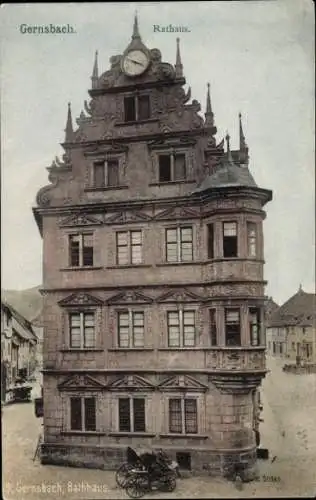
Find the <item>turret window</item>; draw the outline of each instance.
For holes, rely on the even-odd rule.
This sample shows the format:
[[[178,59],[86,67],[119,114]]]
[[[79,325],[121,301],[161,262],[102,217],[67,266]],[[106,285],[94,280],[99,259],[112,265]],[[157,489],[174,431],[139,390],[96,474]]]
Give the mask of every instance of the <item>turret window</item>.
[[[255,223],[249,222],[247,224],[247,228],[248,248],[248,253],[249,257],[256,257],[257,255],[257,226]]]
[[[250,338],[250,342],[252,346],[256,346],[259,345],[260,341],[259,337],[260,331],[260,309],[256,308],[250,308],[249,311],[249,320]]]
[[[225,309],[225,323],[226,345],[229,346],[241,346],[241,338],[240,317],[240,313],[239,309]]]
[[[209,328],[211,345],[213,346],[217,346],[218,345],[217,340],[217,332],[216,315],[216,311],[215,309],[211,309],[209,312]]]
[[[185,154],[175,153],[169,154],[163,154],[159,155],[159,182],[166,182],[182,180],[186,179],[186,159]]]
[[[124,112],[125,122],[132,122],[141,120],[145,120],[150,118],[150,99],[148,95],[143,95],[141,96],[130,96],[124,98]]]
[[[214,257],[214,224],[209,224],[207,227],[207,237],[208,255],[208,259],[213,259]]]
[[[237,222],[223,222],[223,256],[226,258],[233,257],[237,257],[238,248],[237,229]]]

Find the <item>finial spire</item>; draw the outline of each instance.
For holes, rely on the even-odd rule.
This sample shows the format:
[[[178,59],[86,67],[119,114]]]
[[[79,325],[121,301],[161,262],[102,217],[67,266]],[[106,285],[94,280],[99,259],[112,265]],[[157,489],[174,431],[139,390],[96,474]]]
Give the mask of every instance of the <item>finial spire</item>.
[[[183,77],[183,67],[181,59],[180,48],[180,38],[177,38],[176,41],[177,45],[176,54],[176,62],[175,67],[176,73],[176,77],[179,78]]]
[[[138,39],[142,38],[140,36],[138,24],[138,20],[137,11],[135,11],[134,22],[133,28],[133,32],[132,39]]]
[[[226,137],[225,137],[227,145],[227,159],[229,163],[232,163],[233,161],[230,148],[230,136],[227,130],[226,135]]]
[[[73,139],[73,133],[74,135],[73,128],[72,119],[71,108],[71,104],[69,101],[68,105],[68,109],[66,126],[65,131],[65,142],[71,142]]]
[[[240,150],[244,150],[247,149],[247,145],[246,143],[244,134],[242,124],[242,116],[240,112],[239,114],[239,136],[240,146]]]
[[[209,127],[213,127],[214,125],[214,115],[212,111],[211,101],[210,92],[210,83],[207,83],[207,96],[206,103],[205,122],[205,126]]]
[[[93,69],[91,80],[92,80],[92,88],[95,88],[97,83],[98,77],[98,51],[95,52],[95,57]]]

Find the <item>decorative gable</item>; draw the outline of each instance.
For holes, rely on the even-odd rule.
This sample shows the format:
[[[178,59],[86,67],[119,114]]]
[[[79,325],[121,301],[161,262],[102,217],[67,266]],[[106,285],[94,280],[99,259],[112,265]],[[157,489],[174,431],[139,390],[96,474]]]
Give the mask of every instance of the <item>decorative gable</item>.
[[[132,211],[127,212],[125,211],[121,211],[113,214],[109,216],[105,219],[105,223],[108,224],[118,224],[132,222],[144,222],[149,221],[152,219],[148,214],[140,212],[134,210]]]
[[[130,304],[149,304],[153,302],[153,300],[151,297],[147,296],[140,292],[132,290],[133,291],[125,291],[115,295],[108,299],[107,302],[109,304],[125,304],[123,305]]]
[[[92,377],[88,375],[75,375],[70,377],[69,377],[58,385],[58,389],[61,391],[80,391],[78,390],[87,391],[104,390],[105,385],[100,382]]]
[[[101,220],[95,217],[85,214],[74,214],[60,221],[59,226],[62,227],[70,227],[98,225],[102,224]]]
[[[178,376],[169,377],[164,380],[158,385],[158,389],[165,392],[172,391],[178,391],[199,392],[204,392],[208,390],[208,386],[200,382],[194,378],[188,375],[176,375]]]
[[[154,220],[165,220],[186,219],[199,218],[200,216],[200,212],[199,208],[174,207],[173,208],[169,208],[165,210],[161,211],[155,215]]]
[[[61,307],[74,306],[99,306],[103,304],[103,301],[100,299],[87,293],[81,292],[77,293],[75,293],[65,298],[58,302],[58,303]]]
[[[155,389],[155,385],[150,382],[144,378],[137,375],[126,375],[128,376],[118,378],[113,382],[108,385],[107,388],[112,391],[146,391]]]
[[[157,300],[158,303],[165,302],[201,302],[204,298],[192,292],[185,289],[180,289],[182,290],[171,290],[161,295]]]

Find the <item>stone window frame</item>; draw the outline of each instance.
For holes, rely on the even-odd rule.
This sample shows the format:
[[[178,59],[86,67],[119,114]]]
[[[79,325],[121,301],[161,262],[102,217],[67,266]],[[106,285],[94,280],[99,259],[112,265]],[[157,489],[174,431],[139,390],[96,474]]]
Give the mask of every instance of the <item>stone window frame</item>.
[[[102,404],[100,391],[94,390],[88,390],[80,389],[78,390],[65,390],[60,394],[62,411],[62,422],[61,431],[62,433],[84,435],[89,434],[93,435],[101,433],[102,422],[101,413],[101,408]],[[70,400],[75,397],[86,398],[92,397],[95,398],[96,429],[95,431],[77,430],[71,430],[71,404]]]
[[[115,188],[121,185],[120,180],[120,164],[118,156],[114,157],[112,156],[114,155],[107,155],[107,159],[98,159],[93,161],[92,170],[92,180],[91,185],[94,189],[99,190],[97,189],[110,188],[108,189]],[[114,162],[117,164],[118,176],[118,183],[116,184],[110,184],[109,181],[109,172],[108,163],[110,162]],[[104,184],[100,185],[97,185],[96,182],[95,170],[96,164],[102,164],[103,166]]]
[[[70,352],[83,352],[92,351],[100,349],[104,350],[101,345],[101,329],[100,325],[102,322],[102,305],[88,305],[75,305],[63,306],[62,319],[63,327],[63,349],[61,350],[66,350]],[[70,336],[70,314],[77,313],[85,313],[85,312],[89,313],[94,312],[94,316],[95,338],[94,347],[87,347],[75,348],[71,347]]]
[[[162,414],[160,434],[171,438],[184,437],[198,437],[205,434],[206,429],[206,425],[204,416],[206,401],[206,397],[205,393],[201,389],[201,392],[193,392],[189,389],[184,391],[180,388],[179,391],[171,391],[167,389],[165,391],[161,388],[161,398]],[[169,399],[195,399],[197,402],[197,433],[192,434],[186,433],[170,433],[169,420]]]
[[[114,237],[115,239],[114,243],[115,247],[115,266],[121,267],[127,266],[131,267],[136,267],[144,264],[144,228],[140,228],[132,227],[128,228],[121,227],[113,229],[113,233],[115,233]],[[128,262],[120,264],[118,262],[118,233],[127,233],[127,238],[128,258]],[[132,232],[136,233],[136,232],[140,233],[140,238],[141,242],[139,246],[140,246],[141,250],[141,258],[140,262],[132,262],[133,255],[132,254]]]
[[[149,393],[141,387],[130,391],[127,389],[123,391],[115,392],[116,391],[111,392],[111,398],[110,402],[111,412],[110,418],[111,426],[111,430],[109,435],[123,435],[130,436],[137,435],[152,436],[154,431],[153,426],[153,422],[150,411],[152,403],[150,400],[152,396],[148,394]],[[145,432],[128,432],[119,430],[119,399],[123,399],[125,398],[129,398],[131,399],[136,398],[145,399]]]
[[[136,394],[126,396],[120,395],[117,399],[117,407],[118,417],[117,421],[118,425],[117,432],[132,433],[146,433],[147,428],[146,407],[146,398],[140,396]],[[144,430],[135,430],[135,419],[134,421],[135,411],[134,400],[142,400],[144,403]],[[120,430],[120,400],[129,400],[129,422],[130,430]]]
[[[62,270],[85,270],[94,269],[97,267],[96,258],[97,254],[96,247],[96,229],[91,227],[86,227],[80,226],[82,227],[76,226],[78,227],[66,228],[62,229],[63,236],[62,236],[64,243],[63,248],[67,248],[67,252],[63,252],[63,259],[67,258],[66,259],[61,267]],[[85,266],[81,265],[77,266],[72,266],[70,259],[70,236],[74,236],[76,235],[91,235],[93,244],[93,265],[89,266]]]
[[[110,312],[109,316],[113,318],[109,321],[111,321],[113,328],[112,330],[114,333],[112,337],[112,344],[110,349],[131,351],[134,350],[144,350],[148,349],[147,342],[147,337],[146,333],[149,326],[148,322],[149,322],[147,311],[151,304],[145,304],[130,304],[110,305]],[[120,347],[119,342],[119,334],[118,327],[119,329],[118,317],[120,312],[129,312],[130,316],[133,312],[142,312],[144,319],[144,343],[142,347],[135,347],[130,345],[129,347]],[[129,335],[131,335],[131,330],[129,330]]]
[[[145,347],[145,311],[138,308],[124,308],[116,310],[116,327],[117,325],[116,332],[117,342],[118,348],[122,348],[127,349],[134,348],[141,349]],[[133,319],[135,314],[142,314],[143,318],[143,323],[142,327],[143,331],[143,344],[140,346],[135,345],[134,340],[134,326]],[[120,324],[119,320],[120,314],[128,314],[128,336],[129,346],[121,346],[120,335]]]
[[[172,310],[166,310],[167,318],[167,332],[168,348],[179,348],[196,347],[196,340],[197,334],[196,336],[197,322],[197,313],[195,309],[191,309],[184,307],[183,308],[183,304]],[[194,343],[186,345],[185,328],[185,313],[193,313],[194,317],[194,321],[193,325],[194,329]],[[179,335],[178,339],[179,341],[179,345],[170,345],[170,326],[176,326],[169,324],[169,318],[170,314],[178,314],[178,325]]]
[[[123,151],[113,151],[109,150],[108,152],[103,152],[102,154],[94,155],[90,157],[87,169],[87,180],[85,189],[96,191],[109,190],[113,190],[120,189],[126,187],[126,172],[127,152]],[[113,160],[118,160],[118,176],[119,182],[117,185],[109,186],[106,182],[104,187],[99,187],[95,186],[94,177],[94,163],[104,162],[104,164],[108,161]]]
[[[69,329],[68,327],[69,349],[88,349],[95,348],[96,340],[96,318],[95,311],[91,310],[90,311],[86,310],[82,310],[78,311],[68,311],[68,323]],[[80,329],[80,347],[76,347],[72,346],[72,327],[71,316],[75,315],[79,315]],[[93,315],[93,341],[94,339],[93,345],[89,346],[85,345],[85,315]]]
[[[163,325],[162,345],[163,349],[172,350],[183,350],[183,351],[197,348],[199,343],[198,340],[199,316],[199,313],[201,305],[193,302],[170,303],[171,302],[167,304],[165,303],[160,304],[159,313],[161,316],[163,322],[162,327]],[[169,346],[168,323],[167,317],[169,312],[175,312],[180,310],[184,311],[186,310],[195,312],[195,342],[194,346],[183,346],[183,339],[181,339],[181,345],[177,347]]]
[[[162,258],[162,262],[170,265],[187,264],[193,263],[196,259],[197,249],[196,251],[197,233],[196,225],[192,222],[187,223],[185,222],[177,223],[173,223],[170,222],[162,224],[161,228],[163,245]],[[177,253],[178,259],[181,252],[181,241],[179,238],[180,230],[183,228],[192,228],[192,260],[178,260],[173,262],[167,260],[167,231],[168,229],[172,230],[177,229]]]
[[[179,184],[192,180],[192,147],[185,145],[165,145],[160,148],[156,148],[151,151],[152,171],[152,181],[150,181],[156,185]],[[178,154],[184,154],[185,158],[185,174],[186,174],[184,179],[174,180],[173,178],[169,181],[160,181],[159,174],[159,155],[176,155]]]
[[[150,90],[133,90],[135,91],[125,92],[122,96],[122,103],[121,110],[122,108],[122,113],[120,121],[122,125],[127,125],[141,123],[152,120],[153,116],[153,107],[152,96]],[[125,98],[129,98],[132,97],[136,100],[135,107],[135,120],[125,121]],[[147,118],[139,119],[138,117],[139,113],[139,109],[138,98],[148,96],[149,100],[149,115]]]

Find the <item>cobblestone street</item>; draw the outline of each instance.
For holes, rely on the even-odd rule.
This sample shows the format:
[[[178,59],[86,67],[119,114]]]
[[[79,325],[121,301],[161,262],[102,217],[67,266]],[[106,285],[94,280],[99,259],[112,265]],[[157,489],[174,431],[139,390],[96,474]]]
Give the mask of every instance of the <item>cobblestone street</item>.
[[[241,492],[234,485],[221,479],[201,478],[184,478],[178,481],[178,487],[171,497],[178,498],[255,497],[316,496],[316,428],[315,424],[316,406],[316,375],[307,375],[297,376],[283,373],[276,361],[270,360],[270,368],[273,374],[269,374],[264,383],[263,405],[262,445],[270,450],[270,460],[259,462],[259,481],[244,484]],[[97,470],[41,465],[38,460],[32,461],[41,427],[41,419],[35,419],[33,402],[8,405],[2,409],[4,499],[12,500],[35,500],[65,497],[72,499],[87,499],[128,498],[124,491],[116,487],[114,473]],[[170,494],[153,493],[144,498],[170,498]],[[33,397],[39,394],[39,386],[34,388]]]

